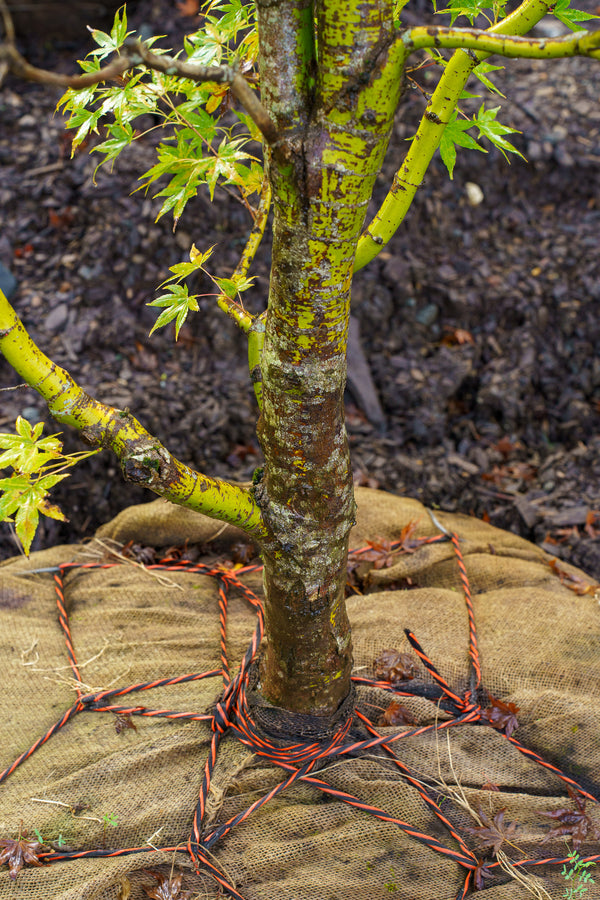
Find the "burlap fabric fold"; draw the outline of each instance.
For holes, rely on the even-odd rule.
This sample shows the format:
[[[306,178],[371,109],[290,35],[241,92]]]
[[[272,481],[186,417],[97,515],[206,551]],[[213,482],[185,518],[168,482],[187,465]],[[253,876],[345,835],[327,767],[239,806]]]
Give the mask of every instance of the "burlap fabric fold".
[[[449,900],[461,892],[467,871],[452,854],[460,850],[451,828],[478,859],[496,859],[474,817],[483,811],[490,821],[503,809],[505,822],[518,825],[500,847],[508,861],[483,880],[490,899],[566,896],[560,865],[511,869],[510,861],[564,857],[571,846],[569,835],[548,835],[555,821],[539,813],[576,807],[556,769],[593,796],[600,797],[600,598],[593,588],[581,595],[571,588],[592,583],[584,574],[561,562],[562,580],[544,552],[516,536],[469,518],[435,512],[440,525],[457,534],[471,590],[481,668],[481,698],[489,694],[519,708],[514,738],[549,764],[546,768],[512,744],[502,731],[478,722],[408,736],[393,744],[399,759],[434,798],[449,824],[445,826],[382,750],[326,761],[316,774],[333,788],[328,795],[306,782],[295,784],[246,817],[210,850],[213,863],[245,900],[376,900],[392,896],[409,900]],[[195,873],[185,852],[164,854],[153,847],[186,847],[212,734],[209,721],[135,715],[119,729],[115,713],[81,711],[49,737],[0,783],[0,837],[16,836],[20,826],[58,852],[109,851],[109,857],[72,859],[38,868],[27,867],[12,881],[5,865],[0,870],[0,900],[141,900],[158,882],[143,870],[183,872],[182,897],[221,897],[216,881],[202,869]],[[57,610],[54,572],[37,572],[71,561],[99,561],[112,541],[133,541],[160,547],[195,541],[211,549],[241,538],[239,531],[158,501],[129,509],[99,531],[100,543],[58,547],[0,564],[0,658],[2,662],[0,770],[4,770],[45,736],[74,704],[77,693]],[[64,601],[84,694],[220,669],[219,586],[212,576],[182,571],[150,571],[130,562],[109,568],[72,568],[64,574]],[[412,654],[420,683],[435,683],[406,640],[408,628],[447,683],[460,694],[470,687],[469,626],[455,550],[450,540],[417,547],[370,574],[370,592],[351,595],[347,603],[352,624],[357,676],[374,678],[373,660],[387,647]],[[220,744],[202,827],[212,829],[244,810],[288,776],[228,734]],[[417,521],[416,536],[435,536],[440,530],[421,503],[359,488],[357,523],[350,542],[355,550],[376,539],[397,540],[407,523]],[[218,677],[147,689],[123,698],[123,706],[209,715],[223,688]],[[230,595],[226,650],[234,674],[255,629],[255,612],[235,590]],[[415,726],[383,727],[376,724],[394,697],[377,687],[357,683],[357,707],[382,735],[415,731]],[[418,726],[439,724],[449,717],[439,705],[421,697],[399,697]],[[588,824],[579,852],[585,858],[600,854],[600,807],[588,798],[582,814]],[[394,823],[341,801],[335,791],[387,812]],[[260,595],[261,575],[255,571],[241,580]],[[417,833],[432,837],[451,852],[438,851],[414,837]],[[588,897],[600,896],[600,888],[589,885]],[[147,850],[119,856],[121,850]]]

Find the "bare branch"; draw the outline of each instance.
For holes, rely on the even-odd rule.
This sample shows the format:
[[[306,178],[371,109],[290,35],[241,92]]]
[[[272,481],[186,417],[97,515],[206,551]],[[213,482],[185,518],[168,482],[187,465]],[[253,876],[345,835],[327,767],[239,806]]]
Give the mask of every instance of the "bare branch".
[[[189,63],[167,55],[159,55],[152,52],[138,39],[128,38],[123,45],[121,54],[105,67],[97,71],[74,76],[70,76],[34,67],[22,56],[11,41],[0,45],[0,67],[4,65],[17,77],[37,83],[77,89],[89,87],[102,82],[116,79],[135,66],[142,66],[171,75],[176,75],[199,83],[212,82],[229,85],[232,93],[247,111],[269,144],[275,143],[279,136],[275,125],[256,94],[240,73],[230,66],[203,66]]]
[[[69,87],[76,89],[88,87],[104,81],[114,80],[134,65],[128,57],[121,56],[111,62],[108,66],[98,71],[76,76],[70,76],[34,67],[22,56],[14,45],[10,43],[0,44],[0,63],[4,62],[8,64],[9,70],[18,78],[50,86]]]

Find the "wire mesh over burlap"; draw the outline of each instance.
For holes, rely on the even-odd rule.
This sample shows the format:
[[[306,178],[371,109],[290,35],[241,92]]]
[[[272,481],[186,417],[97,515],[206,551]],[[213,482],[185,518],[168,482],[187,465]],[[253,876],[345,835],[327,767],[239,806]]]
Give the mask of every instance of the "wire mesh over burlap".
[[[148,569],[130,562],[99,566],[107,541],[134,541],[157,547],[196,542],[208,548],[241,538],[238,531],[159,501],[125,511],[99,533],[102,544],[59,547],[0,565],[0,633],[2,732],[0,743],[0,838],[16,837],[25,828],[28,840],[42,839],[41,867],[24,867],[14,881],[5,866],[0,871],[0,900],[138,900],[176,873],[182,873],[181,892],[164,893],[166,898],[235,896],[253,900],[373,900],[395,896],[409,900],[448,900],[469,894],[479,884],[497,899],[566,896],[562,865],[572,848],[574,826],[540,814],[568,809],[584,824],[574,838],[582,860],[600,861],[600,600],[590,580],[562,562],[558,569],[540,549],[515,536],[466,517],[437,513],[435,522],[418,502],[359,488],[358,519],[350,544],[358,552],[373,542],[396,541],[383,568],[370,570],[368,592],[349,596],[348,607],[353,630],[356,715],[331,751],[318,747],[303,760],[291,762],[286,748],[267,752],[231,699],[241,660],[248,667],[255,643],[262,573],[253,566],[227,576],[213,568],[181,563]],[[393,685],[375,673],[374,660],[391,647],[412,656],[415,678]],[[490,722],[491,697],[518,709],[516,730]],[[390,727],[377,723],[393,701],[400,701],[416,724]],[[497,854],[485,834],[485,820],[507,826]],[[400,542],[404,527],[417,521],[413,536],[432,542]],[[600,896],[598,887],[588,882],[588,897]]]

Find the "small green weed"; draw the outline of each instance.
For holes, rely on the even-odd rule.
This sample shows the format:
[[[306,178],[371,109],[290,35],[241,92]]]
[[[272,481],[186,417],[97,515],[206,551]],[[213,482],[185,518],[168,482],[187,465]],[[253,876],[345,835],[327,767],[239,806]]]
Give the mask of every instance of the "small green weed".
[[[393,880],[385,883],[384,886],[387,891],[391,893],[398,890],[398,886],[395,880]],[[392,866],[390,866],[390,870],[393,878],[395,879],[396,874]]]
[[[67,844],[61,833],[58,838],[54,843],[53,841],[53,846],[58,846],[56,847],[61,848]],[[34,830],[36,837],[40,844],[47,844],[48,842],[44,840],[44,839],[40,831],[36,827]]]
[[[587,892],[589,885],[596,883],[591,876],[590,869],[596,865],[593,861],[584,862],[577,851],[572,851],[568,856],[570,867],[563,865],[562,872],[566,882],[572,882],[572,884],[568,885],[563,896],[569,900],[573,900],[573,898],[580,898]]]

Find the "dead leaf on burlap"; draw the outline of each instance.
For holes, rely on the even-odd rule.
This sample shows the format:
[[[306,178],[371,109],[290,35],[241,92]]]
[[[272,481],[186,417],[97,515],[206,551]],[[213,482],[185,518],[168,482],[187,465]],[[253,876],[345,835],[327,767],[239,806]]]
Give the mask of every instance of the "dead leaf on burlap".
[[[38,841],[31,841],[27,840],[27,831],[20,828],[18,837],[16,839],[12,838],[0,838],[0,866],[6,863],[8,864],[10,879],[15,880],[22,869],[27,865],[42,867],[43,863],[39,860],[38,855],[43,845]]]
[[[122,713],[120,714],[115,714],[115,720],[114,724],[116,733],[119,734],[128,729],[133,730],[137,732],[137,725],[133,722],[131,714],[127,713]]]
[[[571,788],[567,787],[568,794],[575,805],[576,809],[565,807],[549,811],[538,811],[539,815],[556,820],[556,823],[541,842],[546,843],[556,838],[564,836],[572,839],[573,848],[578,851],[584,840],[600,840],[600,827],[596,826],[586,812],[586,799]]]
[[[490,707],[482,711],[481,716],[489,722],[491,726],[504,732],[509,738],[519,726],[517,715],[519,708],[514,704],[509,702],[505,702],[488,694],[490,703]]]
[[[393,701],[387,708],[378,721],[379,726],[388,726],[413,725],[418,724],[410,712],[399,701]]]
[[[593,594],[600,589],[600,585],[596,583],[592,583],[588,582],[583,578],[575,573],[568,572],[560,567],[556,558],[549,560],[549,564],[554,574],[558,576],[562,584],[563,584],[575,593],[580,596],[587,594]]]
[[[486,868],[487,862],[483,860],[478,860],[476,868],[474,870],[474,883],[476,890],[483,890],[485,887],[485,880],[491,879],[495,876]]]
[[[120,882],[117,888],[117,900],[130,900],[131,896],[131,884],[127,876],[121,876]]]
[[[146,895],[153,900],[190,900],[195,892],[187,890],[182,890],[181,885],[183,876],[182,872],[174,873],[169,877],[156,870],[148,869],[143,869],[144,873],[153,877],[157,882],[157,886],[142,886]]]
[[[415,663],[410,654],[401,652],[393,648],[382,651],[374,661],[375,676],[377,680],[387,681],[392,684],[396,684],[400,682],[413,679],[416,673],[416,668]]]
[[[481,790],[484,791],[496,792],[500,792],[498,785],[490,781],[486,781],[486,782],[482,784]]]
[[[518,826],[512,822],[504,823],[504,816],[506,808],[500,809],[492,819],[488,816],[482,808],[478,804],[477,811],[479,818],[483,824],[479,826],[465,827],[465,831],[477,837],[481,843],[483,847],[492,849],[496,855],[505,841],[510,843],[514,838]]]

